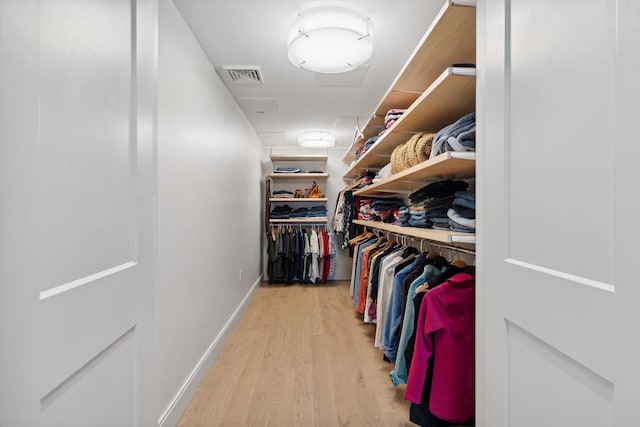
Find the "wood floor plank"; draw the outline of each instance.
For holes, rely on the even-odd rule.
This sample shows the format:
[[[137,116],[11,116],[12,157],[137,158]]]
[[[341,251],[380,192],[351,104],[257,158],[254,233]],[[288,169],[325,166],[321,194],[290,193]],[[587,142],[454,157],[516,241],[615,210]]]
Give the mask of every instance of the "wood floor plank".
[[[326,285],[277,286],[264,284],[260,287],[229,338],[216,362],[207,375],[179,423],[179,427],[245,426],[352,426],[414,426],[408,421],[409,403],[402,398],[404,387],[394,388],[389,378],[389,372],[394,366],[382,360],[383,352],[373,347],[374,325],[364,324],[360,315],[355,313],[349,293],[349,282],[331,282]]]

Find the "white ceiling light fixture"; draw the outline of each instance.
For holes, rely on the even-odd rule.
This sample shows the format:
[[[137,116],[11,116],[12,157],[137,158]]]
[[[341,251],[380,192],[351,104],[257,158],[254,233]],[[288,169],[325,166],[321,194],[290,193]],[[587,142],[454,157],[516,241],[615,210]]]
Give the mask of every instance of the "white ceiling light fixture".
[[[310,9],[300,13],[290,30],[288,40],[288,58],[295,66],[311,71],[322,73],[340,73],[354,70],[370,59],[373,53],[373,36],[371,19],[348,9],[337,7],[319,7]]]
[[[333,133],[328,131],[314,130],[310,131],[306,131],[300,134],[298,138],[298,142],[300,146],[307,148],[327,148],[335,146],[335,137]]]

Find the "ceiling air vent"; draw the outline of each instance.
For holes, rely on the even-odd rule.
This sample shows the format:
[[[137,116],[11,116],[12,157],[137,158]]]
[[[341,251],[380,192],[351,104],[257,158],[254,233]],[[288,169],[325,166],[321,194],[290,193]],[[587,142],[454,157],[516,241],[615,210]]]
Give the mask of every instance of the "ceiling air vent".
[[[264,80],[259,66],[223,66],[223,68],[227,73],[232,83],[241,84],[263,84]]]

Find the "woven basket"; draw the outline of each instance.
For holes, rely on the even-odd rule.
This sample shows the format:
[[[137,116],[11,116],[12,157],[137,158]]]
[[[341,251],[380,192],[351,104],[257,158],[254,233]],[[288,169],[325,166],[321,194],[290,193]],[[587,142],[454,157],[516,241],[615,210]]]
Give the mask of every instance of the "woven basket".
[[[416,153],[420,162],[424,162],[430,158],[432,141],[435,135],[434,133],[422,133],[418,140],[416,144]]]
[[[410,167],[406,157],[407,150],[408,146],[405,142],[399,152],[399,163],[401,167],[401,171],[409,168]]]
[[[417,144],[419,140],[423,133],[418,133],[414,135],[407,141],[404,156],[405,162],[410,168],[420,163],[419,156],[417,150]]]
[[[399,160],[401,156],[400,152],[403,147],[404,143],[400,145],[396,146],[392,152],[390,160],[391,166],[391,174],[395,174],[403,170],[403,164],[401,164]]]

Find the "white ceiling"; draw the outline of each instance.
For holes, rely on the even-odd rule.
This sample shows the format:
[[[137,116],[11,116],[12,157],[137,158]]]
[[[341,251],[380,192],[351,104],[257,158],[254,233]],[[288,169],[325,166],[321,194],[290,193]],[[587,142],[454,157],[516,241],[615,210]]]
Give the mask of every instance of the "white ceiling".
[[[297,135],[303,131],[312,129],[333,130],[336,134],[336,146],[348,147],[354,139],[356,118],[362,126],[371,114],[443,5],[445,0],[326,0],[174,0],[179,10],[228,88],[246,114],[265,146],[297,146]],[[347,7],[370,17],[374,27],[374,55],[362,69],[342,74],[319,74],[297,68],[288,61],[286,40],[289,28],[300,11],[313,7],[328,5]],[[262,85],[243,85],[230,83],[222,69],[223,65],[244,66],[260,66],[264,80]]]

